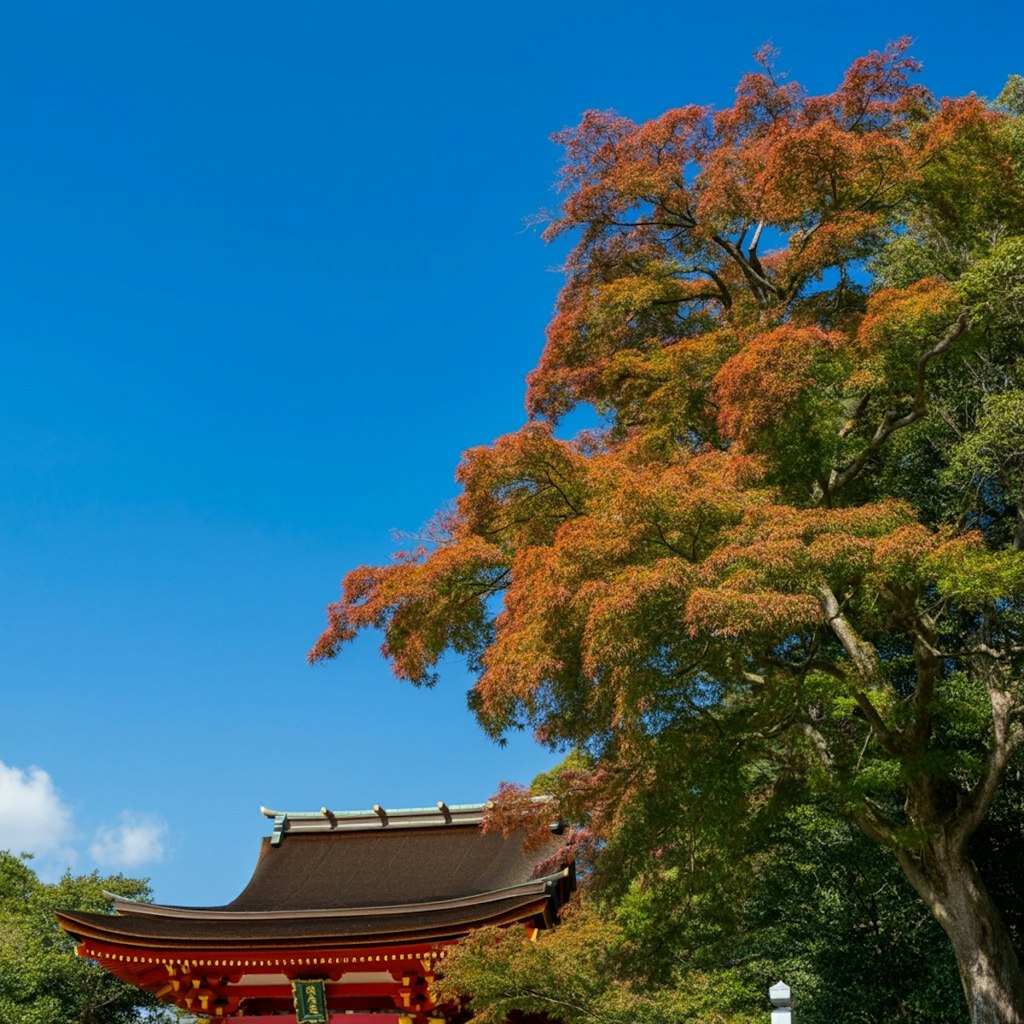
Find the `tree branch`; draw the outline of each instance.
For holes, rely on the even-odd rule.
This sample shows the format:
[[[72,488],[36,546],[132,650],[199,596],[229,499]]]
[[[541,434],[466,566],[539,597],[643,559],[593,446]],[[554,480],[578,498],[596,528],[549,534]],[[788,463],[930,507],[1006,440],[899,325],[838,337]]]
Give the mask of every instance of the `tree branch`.
[[[906,624],[907,631],[912,637],[916,679],[914,698],[915,721],[909,735],[910,749],[923,752],[931,736],[932,722],[931,703],[934,697],[935,687],[941,667],[941,655],[935,645],[936,637],[935,623],[924,612],[912,616]]]
[[[896,830],[885,814],[869,799],[865,797],[859,807],[854,811],[852,816],[857,824],[869,837],[887,848],[898,850],[895,835]]]
[[[889,682],[883,671],[878,654],[874,646],[862,639],[845,616],[834,593],[826,584],[818,587],[818,598],[828,624],[853,662],[859,676],[868,689],[879,689]],[[858,687],[853,694],[855,701],[869,723],[883,748],[892,755],[899,755],[904,752],[900,736],[886,725],[864,690]]]
[[[853,479],[862,471],[870,459],[883,445],[892,434],[922,418],[927,411],[926,376],[929,363],[950,348],[969,326],[968,314],[963,312],[939,342],[920,356],[916,365],[916,384],[911,411],[900,417],[894,410],[886,410],[873,436],[855,459],[844,468],[836,467],[830,473],[828,482],[823,490],[822,499],[825,504],[829,504],[829,498]]]
[[[731,241],[719,235],[715,234],[712,239],[740,268],[759,306],[763,306],[770,298],[779,298],[779,289],[768,280],[757,268],[749,260],[745,258],[741,250]]]
[[[1005,668],[998,663],[998,655],[986,649],[981,655],[984,661],[975,662],[984,678],[992,710],[992,744],[981,777],[963,803],[957,815],[953,835],[964,846],[984,819],[992,803],[1009,762],[1024,743],[1024,727],[1016,720],[1021,710],[1017,701],[1002,683]]]
[[[584,1004],[556,998],[547,994],[531,988],[525,987],[519,993],[511,992],[502,993],[501,998],[512,1000],[525,997],[556,1006],[566,1008],[588,1018],[600,1021],[618,1022],[622,1018],[597,1013]]]
[[[821,732],[808,722],[796,722],[794,728],[807,737],[815,751],[822,766],[830,771],[834,770],[834,760],[829,749],[827,740]]]

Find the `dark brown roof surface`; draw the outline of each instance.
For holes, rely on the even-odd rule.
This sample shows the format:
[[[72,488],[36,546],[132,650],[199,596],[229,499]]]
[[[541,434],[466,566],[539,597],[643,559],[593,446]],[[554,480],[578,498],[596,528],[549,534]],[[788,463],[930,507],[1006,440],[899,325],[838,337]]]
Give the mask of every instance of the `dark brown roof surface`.
[[[549,921],[573,888],[572,872],[548,868],[545,877],[536,878],[539,865],[556,855],[565,842],[555,834],[542,849],[525,853],[521,837],[484,832],[477,823],[403,825],[400,818],[385,824],[375,819],[364,827],[334,830],[326,826],[264,838],[252,878],[236,899],[223,906],[200,908],[146,904],[119,899],[115,903],[116,916],[61,912],[61,924],[71,933],[133,944],[178,946],[203,943],[229,946],[290,945],[315,941],[345,943],[401,941],[457,936],[483,924],[540,917]]]
[[[501,890],[531,880],[536,864],[564,844],[555,836],[547,851],[525,855],[519,838],[508,840],[498,833],[482,833],[477,826],[442,826],[428,829],[355,832],[338,836],[328,833],[289,836],[276,848],[265,837],[252,879],[239,896],[224,908],[229,910],[268,911],[371,907],[437,902]]]

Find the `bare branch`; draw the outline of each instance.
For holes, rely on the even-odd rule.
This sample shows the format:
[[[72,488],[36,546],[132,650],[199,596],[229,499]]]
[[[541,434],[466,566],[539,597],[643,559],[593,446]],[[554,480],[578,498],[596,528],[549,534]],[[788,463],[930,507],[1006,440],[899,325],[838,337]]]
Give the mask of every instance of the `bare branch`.
[[[992,714],[992,738],[990,750],[980,779],[962,805],[956,820],[954,836],[964,846],[984,819],[992,803],[1009,762],[1024,743],[1024,728],[1016,719],[1022,709],[1003,683],[1007,671],[994,653],[986,650],[975,664],[984,679],[989,696]]]
[[[890,754],[901,755],[904,746],[900,736],[886,725],[865,690],[882,688],[888,681],[883,671],[878,653],[874,646],[861,638],[842,611],[837,598],[829,587],[823,585],[818,588],[818,596],[828,624],[853,662],[858,674],[865,685],[863,689],[859,687],[853,692],[853,697],[884,749]]]
[[[758,223],[753,237],[747,250],[749,259],[753,262],[756,258],[757,249],[762,232],[766,222],[762,219]]]
[[[887,848],[897,850],[899,849],[896,839],[896,830],[893,824],[877,805],[865,797],[853,814],[854,819],[858,825],[869,837]]]
[[[823,734],[808,722],[798,722],[793,726],[796,730],[806,736],[810,741],[821,764],[831,771],[834,767],[834,760],[829,749],[827,741]]]
[[[863,414],[871,398],[872,393],[869,389],[860,399],[848,418],[838,432],[838,436],[841,440],[850,434],[856,426],[859,419]]]
[[[755,266],[732,241],[716,234],[712,236],[712,240],[727,253],[730,258],[739,266],[758,304],[763,306],[771,299],[779,298],[780,293],[778,288],[764,275],[759,263]]]

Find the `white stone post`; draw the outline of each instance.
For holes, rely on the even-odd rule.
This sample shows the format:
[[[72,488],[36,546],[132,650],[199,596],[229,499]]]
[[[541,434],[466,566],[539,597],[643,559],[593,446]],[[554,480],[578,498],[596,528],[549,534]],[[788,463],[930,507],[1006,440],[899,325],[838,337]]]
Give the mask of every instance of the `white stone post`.
[[[791,989],[781,980],[769,988],[769,998],[772,1006],[770,1024],[795,1024],[795,1018],[792,1008]]]

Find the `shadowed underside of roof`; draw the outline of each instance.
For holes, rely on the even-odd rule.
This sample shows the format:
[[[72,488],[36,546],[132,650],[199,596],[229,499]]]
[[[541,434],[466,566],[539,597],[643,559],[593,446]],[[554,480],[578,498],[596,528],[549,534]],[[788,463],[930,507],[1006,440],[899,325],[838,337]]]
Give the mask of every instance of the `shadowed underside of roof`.
[[[411,911],[405,914],[387,917],[271,919],[252,918],[221,921],[204,919],[154,917],[142,915],[108,915],[62,912],[59,916],[65,929],[79,937],[143,947],[170,949],[197,946],[237,949],[251,948],[255,945],[282,948],[330,943],[351,946],[370,944],[428,941],[457,937],[477,927],[538,918],[538,923],[550,923],[550,896],[546,891],[532,896],[520,896],[453,910]]]

